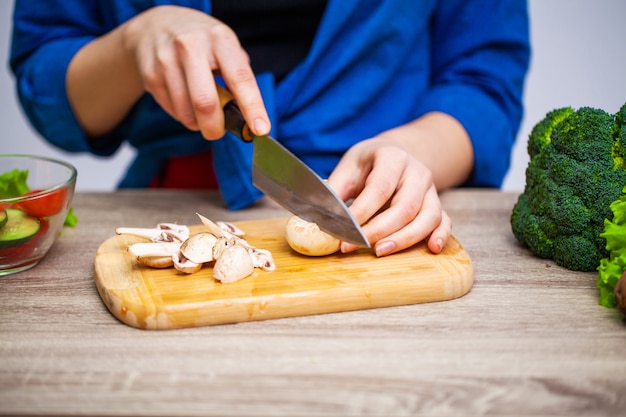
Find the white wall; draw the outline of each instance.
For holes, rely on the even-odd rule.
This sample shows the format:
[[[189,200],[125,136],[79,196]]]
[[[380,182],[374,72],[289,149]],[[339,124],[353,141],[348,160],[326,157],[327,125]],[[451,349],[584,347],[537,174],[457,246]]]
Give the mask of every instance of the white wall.
[[[626,0],[529,0],[531,22],[531,40],[533,47],[533,55],[525,91],[525,115],[513,154],[513,163],[503,185],[504,190],[523,190],[525,179],[524,174],[528,160],[526,141],[532,127],[552,109],[567,106],[578,107],[589,106],[603,109],[614,114],[626,101],[626,25],[623,21],[626,16]]]
[[[513,153],[513,164],[503,186],[504,190],[521,191],[524,186],[524,173],[528,160],[526,149],[526,139],[533,126],[551,109],[566,106],[590,106],[602,108],[612,113],[616,112],[626,100],[626,25],[623,20],[626,15],[626,0],[529,0],[533,49],[533,57],[525,92],[526,111],[518,140]],[[133,151],[126,147],[113,157],[106,159],[83,155],[69,154],[53,148],[40,138],[29,126],[17,104],[11,75],[7,67],[13,2],[9,0],[0,0],[0,58],[4,63],[0,76],[0,153],[34,153],[63,158],[74,164],[80,173],[76,189],[84,191],[97,191],[112,190],[133,155]]]

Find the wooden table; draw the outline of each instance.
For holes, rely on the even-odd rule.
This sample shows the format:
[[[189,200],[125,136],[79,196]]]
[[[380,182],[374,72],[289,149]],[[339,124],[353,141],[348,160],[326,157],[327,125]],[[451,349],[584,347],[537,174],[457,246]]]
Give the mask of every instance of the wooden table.
[[[269,201],[239,212],[228,212],[213,193],[163,191],[125,191],[113,193],[77,193],[73,205],[80,222],[75,229],[66,229],[42,263],[27,272],[0,278],[0,415],[218,415],[222,416],[403,415],[582,415],[609,416],[626,415],[626,325],[617,311],[599,307],[595,273],[576,273],[534,257],[517,243],[510,230],[509,216],[517,195],[490,190],[454,190],[441,197],[454,222],[453,232],[471,255],[475,270],[475,286],[467,296],[446,302],[167,331],[138,330],[118,322],[104,306],[95,288],[93,265],[95,251],[120,225],[150,227],[161,221],[197,224],[196,211],[221,221],[283,216],[285,212]]]

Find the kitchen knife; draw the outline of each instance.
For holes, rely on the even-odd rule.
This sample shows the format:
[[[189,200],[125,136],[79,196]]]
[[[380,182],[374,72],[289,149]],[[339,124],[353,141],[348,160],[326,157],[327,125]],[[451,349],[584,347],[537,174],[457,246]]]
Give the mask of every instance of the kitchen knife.
[[[365,247],[371,247],[361,228],[346,205],[322,178],[280,143],[270,136],[256,136],[250,130],[232,94],[217,84],[218,93],[225,117],[225,128],[243,141],[254,143],[252,173],[254,185],[272,199],[294,214],[308,221],[316,223],[323,231],[344,241]]]

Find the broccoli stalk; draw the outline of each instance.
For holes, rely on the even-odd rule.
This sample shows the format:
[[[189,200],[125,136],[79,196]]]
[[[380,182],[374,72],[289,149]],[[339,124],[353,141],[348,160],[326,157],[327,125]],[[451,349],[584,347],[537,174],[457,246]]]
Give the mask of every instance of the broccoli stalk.
[[[569,107],[553,110],[532,129],[528,142],[530,161],[527,167],[525,188],[514,207],[511,216],[512,231],[517,239],[539,257],[554,260],[557,265],[573,270],[592,271],[597,269],[601,259],[608,256],[605,239],[599,235],[604,231],[604,221],[613,219],[610,204],[619,198],[626,181],[626,103],[615,116],[602,110],[586,107],[575,110]]]

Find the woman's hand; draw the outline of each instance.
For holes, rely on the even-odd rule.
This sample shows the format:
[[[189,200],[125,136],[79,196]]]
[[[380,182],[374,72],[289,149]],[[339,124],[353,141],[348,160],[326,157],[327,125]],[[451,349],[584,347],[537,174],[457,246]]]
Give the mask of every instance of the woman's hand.
[[[338,191],[341,198],[348,199],[355,196],[350,209],[357,221],[364,224],[363,231],[374,247],[377,256],[384,256],[407,248],[429,237],[428,246],[432,252],[439,253],[449,238],[452,226],[451,220],[442,208],[430,170],[401,147],[382,138],[375,138],[358,143],[347,152],[329,179],[329,185]],[[354,245],[342,242],[341,252],[347,252],[357,249]]]
[[[267,134],[270,129],[270,122],[247,55],[242,48],[236,35],[227,25],[205,13],[194,9],[176,6],[158,6],[147,10],[105,35],[89,43],[76,54],[68,71],[68,94],[78,119],[91,136],[103,135],[116,126],[144,93],[149,92],[166,112],[190,129],[200,131],[206,139],[218,139],[224,135],[223,113],[214,83],[214,74],[220,74],[237,101],[252,130],[257,134]]]
[[[192,130],[200,130],[207,139],[217,139],[224,135],[224,120],[213,77],[215,72],[219,72],[236,98],[247,120],[254,121],[250,125],[257,134],[267,134],[269,130],[269,121],[247,54],[242,48],[234,31],[222,22],[203,12],[188,8],[173,6],[164,6],[150,9],[137,17],[127,28],[126,37],[128,48],[134,52],[139,73],[145,88],[170,115]]]
[[[376,137],[359,142],[347,151],[329,178],[329,184],[343,200],[353,199],[350,209],[357,221],[362,224],[364,233],[373,245],[377,256],[385,256],[407,248],[427,238],[428,246],[433,253],[440,253],[451,235],[452,221],[443,209],[438,194],[438,188],[443,189],[463,182],[469,174],[473,161],[471,145],[465,131],[457,121],[448,115],[437,113],[431,113],[413,122],[383,133]],[[342,252],[349,252],[358,248],[343,241],[341,248]]]

